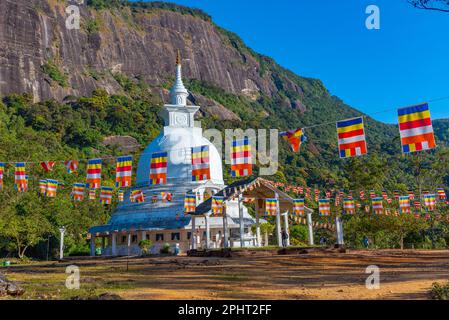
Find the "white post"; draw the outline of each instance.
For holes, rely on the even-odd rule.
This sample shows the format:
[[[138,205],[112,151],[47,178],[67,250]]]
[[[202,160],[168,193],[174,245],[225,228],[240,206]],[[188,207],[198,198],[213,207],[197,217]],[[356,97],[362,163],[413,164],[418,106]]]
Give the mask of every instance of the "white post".
[[[343,234],[342,223],[341,218],[337,216],[335,221],[336,225],[336,231],[337,241],[337,245],[341,246],[344,245]]]
[[[210,231],[209,216],[207,215],[205,215],[205,220],[206,234],[206,238],[205,243],[206,249],[210,249]]]
[[[113,232],[111,236],[112,236],[112,249],[111,247],[112,252],[112,256],[116,256],[117,255],[117,251],[116,248],[117,250],[116,243],[117,237],[116,233]]]
[[[195,221],[195,216],[193,215],[191,215],[191,248],[193,251],[196,247],[195,238],[195,228],[196,230]]]
[[[260,229],[259,214],[260,207],[259,204],[259,199],[257,199],[255,204],[256,218],[256,238],[257,246],[260,247],[262,246],[261,235]]]
[[[241,193],[238,198],[239,217],[240,231],[240,247],[242,248],[245,246],[244,241],[244,231],[243,212],[243,196]]]
[[[131,255],[130,254],[131,240],[131,232],[128,233],[127,249],[127,256]]]
[[[64,254],[64,238],[65,230],[66,230],[64,226],[59,229],[60,233],[60,260],[63,260]]]
[[[140,240],[146,240],[146,231],[142,231],[141,234],[142,239]]]
[[[307,212],[307,219],[308,229],[309,241],[309,245],[313,246],[314,245],[313,228],[312,214],[311,212]]]
[[[288,215],[288,211],[283,214],[284,216],[284,231],[286,232],[287,236],[286,242],[286,246],[290,246],[290,241],[289,230]]]
[[[223,232],[224,248],[228,248],[229,243],[228,242],[228,228],[227,223],[226,210],[226,206],[223,210]]]
[[[279,247],[283,246],[282,245],[282,240],[281,227],[280,210],[279,197],[277,193],[275,193],[275,198],[277,199],[277,203],[276,222],[276,226],[277,242]]]

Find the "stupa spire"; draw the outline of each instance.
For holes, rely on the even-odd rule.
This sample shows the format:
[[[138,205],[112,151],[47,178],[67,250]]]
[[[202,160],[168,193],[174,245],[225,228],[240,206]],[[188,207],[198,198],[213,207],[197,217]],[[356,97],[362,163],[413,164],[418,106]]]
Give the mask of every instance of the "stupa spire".
[[[170,91],[171,104],[174,105],[186,106],[188,94],[188,92],[183,83],[182,79],[181,56],[180,51],[179,49],[177,53],[176,64],[176,78],[175,82]]]

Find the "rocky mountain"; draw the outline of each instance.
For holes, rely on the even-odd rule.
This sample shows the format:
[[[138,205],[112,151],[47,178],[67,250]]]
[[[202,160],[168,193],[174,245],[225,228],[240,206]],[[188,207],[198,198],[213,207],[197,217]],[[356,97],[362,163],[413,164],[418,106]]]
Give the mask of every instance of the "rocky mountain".
[[[328,92],[320,80],[301,77],[280,66],[273,60],[257,53],[246,46],[238,36],[219,27],[203,11],[161,2],[136,3],[117,0],[90,0],[79,6],[81,17],[79,30],[67,28],[66,21],[69,16],[65,9],[75,1],[51,0],[1,0],[0,5],[0,88],[0,96],[26,92],[32,94],[31,102],[38,103],[53,99],[70,106],[81,97],[90,97],[95,89],[104,89],[110,95],[123,95],[132,98],[140,106],[138,111],[129,106],[126,111],[136,118],[139,125],[148,114],[138,101],[143,101],[157,108],[167,101],[167,89],[173,78],[176,52],[181,50],[184,79],[192,93],[189,100],[202,106],[203,124],[210,127],[239,127],[288,129],[324,123],[331,125],[315,127],[307,130],[309,141],[301,155],[288,153],[288,147],[284,143],[280,158],[285,167],[281,169],[291,178],[301,176],[319,184],[338,181],[342,164],[336,155],[336,142],[334,121],[362,114]],[[398,127],[381,123],[367,117],[369,153],[400,157]],[[117,123],[111,122],[108,131],[101,125],[93,134],[75,147],[95,146],[94,140],[103,139],[103,145],[110,145],[110,141],[119,141],[133,137],[143,144],[148,140],[148,130],[157,130],[156,109],[150,116],[154,123],[138,129],[129,125],[126,129],[117,129]],[[441,144],[448,140],[448,126],[446,121],[437,121],[435,125]],[[38,129],[41,115],[32,115],[36,108],[28,106],[29,124]],[[123,111],[124,105],[116,107],[114,101],[109,107],[116,113]],[[88,103],[97,106],[98,96]],[[152,98],[142,100],[142,92]],[[87,105],[86,101],[78,101],[82,106]],[[88,117],[94,117],[92,108]],[[110,121],[102,114],[105,121]]]

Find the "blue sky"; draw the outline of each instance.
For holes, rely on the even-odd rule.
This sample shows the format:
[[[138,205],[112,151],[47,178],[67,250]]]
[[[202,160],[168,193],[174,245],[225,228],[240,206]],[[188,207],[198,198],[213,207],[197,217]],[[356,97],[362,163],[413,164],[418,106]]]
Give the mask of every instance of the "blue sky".
[[[238,34],[248,46],[258,52],[274,58],[278,63],[302,76],[317,78],[321,79],[332,94],[338,96],[348,104],[368,114],[449,96],[449,14],[414,9],[404,0],[340,0],[173,0],[172,2],[201,9],[211,15],[215,23]],[[368,30],[365,26],[366,15],[365,10],[369,4],[376,4],[380,9],[380,30]],[[449,118],[449,99],[430,104],[433,118]],[[373,115],[376,119],[391,123],[396,123],[396,112],[392,111]]]

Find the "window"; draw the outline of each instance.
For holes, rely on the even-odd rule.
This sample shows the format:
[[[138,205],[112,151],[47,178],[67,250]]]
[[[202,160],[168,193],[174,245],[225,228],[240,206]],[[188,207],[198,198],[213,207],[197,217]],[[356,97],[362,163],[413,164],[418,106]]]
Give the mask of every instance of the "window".
[[[191,232],[187,232],[187,239],[190,240],[191,238]]]
[[[180,233],[172,233],[171,236],[171,240],[174,241],[179,241],[180,239]]]
[[[131,238],[132,243],[136,243],[138,238],[137,235],[132,235],[132,240]]]
[[[122,236],[122,241],[120,242],[125,243],[126,243],[127,236],[126,238],[126,236]]]
[[[156,234],[156,241],[164,241],[164,235],[162,234]]]
[[[146,234],[146,240],[150,240],[150,234]]]

